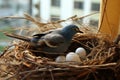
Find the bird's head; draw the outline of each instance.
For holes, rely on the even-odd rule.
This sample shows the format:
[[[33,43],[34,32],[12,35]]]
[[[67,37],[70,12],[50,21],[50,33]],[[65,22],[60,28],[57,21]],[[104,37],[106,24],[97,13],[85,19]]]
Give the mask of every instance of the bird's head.
[[[72,25],[65,26],[63,29],[63,31],[68,32],[75,34],[79,32],[79,33],[83,33],[83,32],[79,30],[78,26],[72,24]]]
[[[62,30],[63,35],[66,37],[72,38],[76,33],[83,33],[83,32],[79,30],[78,26],[72,24],[72,25],[65,26]]]

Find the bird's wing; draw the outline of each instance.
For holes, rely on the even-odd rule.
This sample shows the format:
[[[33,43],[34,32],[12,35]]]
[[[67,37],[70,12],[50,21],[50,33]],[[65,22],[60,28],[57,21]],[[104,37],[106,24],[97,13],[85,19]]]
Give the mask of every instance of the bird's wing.
[[[45,32],[33,35],[34,36],[32,37],[37,36],[41,37],[52,32],[54,31],[48,31],[46,32]]]
[[[54,48],[60,45],[65,42],[65,40],[63,36],[59,34],[49,34],[45,36],[42,38],[42,42],[43,40],[45,44],[49,47],[53,47]],[[41,41],[41,40],[40,39],[40,41]],[[39,43],[39,42],[38,41],[38,43]]]
[[[37,34],[33,35],[34,36],[32,37],[37,36],[41,37],[51,33],[54,31],[58,31],[62,29],[60,28],[56,29],[55,29],[47,31]]]

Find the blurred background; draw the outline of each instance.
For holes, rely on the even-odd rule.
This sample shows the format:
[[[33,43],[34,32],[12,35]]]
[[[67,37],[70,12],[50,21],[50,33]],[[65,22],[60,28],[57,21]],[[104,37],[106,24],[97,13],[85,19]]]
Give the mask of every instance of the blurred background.
[[[34,17],[39,18],[41,22],[45,22],[58,20],[65,19],[74,15],[77,15],[78,17],[87,15],[89,14],[100,10],[100,0],[23,0],[0,0],[0,51],[2,52],[7,45],[8,45],[7,41],[11,40],[2,33],[2,31],[14,32],[13,28],[20,28],[18,27],[29,25],[27,20],[21,19],[15,19],[5,18],[3,17],[12,16],[21,16],[21,17],[25,14],[23,13],[27,13]],[[83,23],[81,24],[86,24],[90,26],[98,27],[99,14],[96,14],[91,16],[80,20]]]

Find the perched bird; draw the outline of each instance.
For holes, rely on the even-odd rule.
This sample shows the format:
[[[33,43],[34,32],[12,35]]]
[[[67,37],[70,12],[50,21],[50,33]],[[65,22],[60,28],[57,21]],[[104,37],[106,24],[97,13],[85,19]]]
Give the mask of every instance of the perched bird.
[[[34,37],[30,38],[29,38],[17,35],[12,35],[6,34],[7,36],[19,39],[25,41],[29,42],[30,44],[38,50],[49,53],[50,54],[61,54],[65,52],[68,48],[70,45],[72,39],[74,35],[78,32],[83,33],[83,32],[79,30],[78,26],[74,25],[69,25],[62,28],[58,29],[57,29],[53,31],[49,31],[41,34],[36,34],[32,36]]]

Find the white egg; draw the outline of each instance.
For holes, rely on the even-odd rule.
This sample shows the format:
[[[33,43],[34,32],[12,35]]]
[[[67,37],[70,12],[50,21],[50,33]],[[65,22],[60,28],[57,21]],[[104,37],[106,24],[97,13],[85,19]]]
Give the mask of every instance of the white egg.
[[[70,61],[81,62],[80,57],[78,55],[73,52],[69,52],[66,56],[66,61]]]
[[[80,58],[85,59],[86,57],[86,50],[84,48],[80,47],[76,49],[75,52],[75,53],[79,55]]]
[[[57,62],[65,62],[66,60],[65,56],[59,56],[54,60]]]

